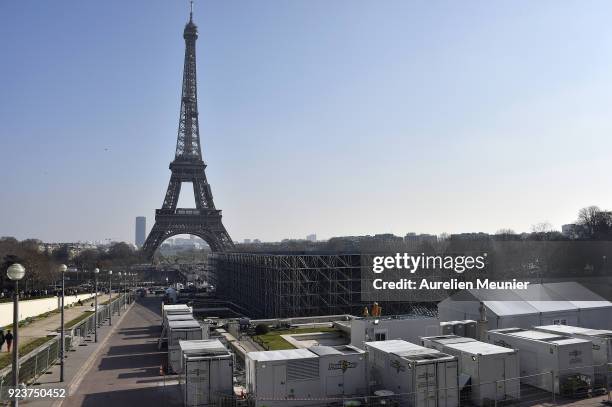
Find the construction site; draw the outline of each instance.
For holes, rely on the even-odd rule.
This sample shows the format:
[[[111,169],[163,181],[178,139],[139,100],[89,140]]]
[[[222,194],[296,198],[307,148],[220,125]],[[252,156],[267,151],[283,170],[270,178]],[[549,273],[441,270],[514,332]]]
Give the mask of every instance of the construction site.
[[[359,254],[294,254],[226,253],[213,253],[209,260],[212,272],[212,283],[217,289],[217,296],[252,318],[287,318],[324,315],[338,315],[342,314],[361,315],[368,302],[362,300],[362,290],[361,271],[363,256]],[[428,302],[404,302],[378,301],[387,314],[406,314],[433,315],[436,311],[435,304]]]

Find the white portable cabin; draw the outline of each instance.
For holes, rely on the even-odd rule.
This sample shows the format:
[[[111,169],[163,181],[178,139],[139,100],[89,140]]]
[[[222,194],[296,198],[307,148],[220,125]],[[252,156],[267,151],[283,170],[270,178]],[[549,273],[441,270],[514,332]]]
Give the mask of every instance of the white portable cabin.
[[[610,380],[609,385],[612,386],[612,372],[608,371],[610,365],[612,367],[612,330],[599,330],[563,325],[550,325],[534,327],[534,330],[560,335],[566,335],[575,338],[587,340],[592,343],[593,355],[593,359],[595,366],[595,387],[606,387],[606,377]]]
[[[167,316],[165,315],[176,314],[193,314],[193,308],[189,306],[186,304],[170,304],[168,305],[163,305],[162,308],[162,319],[163,319]]]
[[[551,392],[551,380],[554,384],[554,392],[559,394],[570,378],[579,376],[584,383],[586,388],[592,386],[594,375],[592,348],[592,344],[588,341],[567,336],[517,328],[509,328],[489,331],[487,335],[489,343],[518,350],[520,359],[520,376],[530,376],[521,379],[522,382]]]
[[[195,319],[191,313],[185,313],[183,314],[179,313],[171,314],[166,314],[163,320],[162,325],[162,333],[160,338],[160,342],[167,342],[168,328],[168,321],[186,321]]]
[[[180,321],[168,321],[168,370],[171,372],[176,372],[180,365],[181,352],[180,354],[179,340],[198,340],[207,339],[204,334],[204,330],[197,320],[191,319],[192,320]]]
[[[368,395],[367,371],[367,359],[365,351],[349,345],[342,346],[314,346],[307,349],[319,356],[319,375],[321,379],[321,395],[328,398],[352,396],[364,396]]]
[[[375,341],[381,341],[395,339],[400,339],[414,342],[418,342],[420,337],[425,336],[432,336],[441,334],[440,322],[438,318],[434,317],[414,315],[400,315],[396,316],[374,317],[361,317],[352,319],[350,329],[351,345],[363,349],[366,342]]]
[[[245,357],[246,383],[247,391],[255,398],[255,407],[264,406],[272,407],[277,406],[304,406],[320,404],[321,388],[319,356],[307,349],[292,349],[290,350],[248,352]]]
[[[430,349],[401,340],[390,340],[366,343],[371,382],[375,389],[389,390],[395,393],[400,406],[415,407],[455,407],[459,405],[458,376],[458,366],[456,357],[438,351],[434,349]]]
[[[470,395],[470,399],[475,405],[482,406],[492,401],[517,400],[520,396],[520,383],[518,378],[520,375],[518,354],[516,350],[479,341],[472,338],[451,335],[447,336],[427,337],[422,338],[423,345],[457,357],[460,376],[460,388],[469,381],[469,385],[466,389]]]
[[[220,397],[233,395],[233,356],[218,339],[208,340],[179,341],[179,346],[181,357],[179,380],[185,406],[215,405]]]

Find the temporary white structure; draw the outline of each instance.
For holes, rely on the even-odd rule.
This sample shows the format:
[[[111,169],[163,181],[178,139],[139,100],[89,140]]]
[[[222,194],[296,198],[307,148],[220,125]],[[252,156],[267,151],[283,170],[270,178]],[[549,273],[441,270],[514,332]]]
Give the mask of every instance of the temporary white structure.
[[[519,329],[517,327],[488,331],[488,342],[493,344],[518,350],[520,358],[520,364],[521,382],[540,388],[547,391],[551,391],[551,381],[554,385],[554,392],[560,394],[565,386],[570,381],[583,383],[582,387],[587,391],[592,386],[594,375],[592,348],[591,342],[571,337],[532,330]]]
[[[308,349],[291,349],[287,350],[248,352],[245,357],[246,379],[247,391],[255,398],[255,406],[304,406],[320,404],[321,386],[319,374],[319,357]]]
[[[179,341],[179,348],[182,356],[179,371],[179,380],[183,394],[184,406],[216,405],[219,397],[233,395],[233,356],[218,339],[209,340]]]
[[[305,349],[253,352],[247,353],[245,358],[247,391],[254,396],[256,406],[298,406],[321,405],[323,399],[340,401],[355,396],[367,396],[368,385],[367,380],[367,364],[365,351],[349,345],[335,347],[327,346],[315,346]]]
[[[559,335],[565,335],[590,341],[593,345],[593,360],[595,365],[595,387],[600,388],[606,388],[606,379],[609,379],[609,384],[612,388],[612,372],[609,371],[612,366],[612,331],[608,330],[599,330],[563,325],[550,325],[534,327],[534,330],[551,333]]]
[[[469,387],[465,390],[469,390],[470,398],[475,405],[482,406],[493,400],[497,401],[519,399],[520,395],[520,383],[518,378],[520,374],[519,365],[519,357],[516,350],[479,341],[471,338],[448,335],[449,336],[426,337],[422,338],[423,345],[457,357],[459,366],[460,380],[460,386],[469,380]]]
[[[365,351],[349,345],[335,347],[329,346],[314,346],[307,349],[319,356],[319,365],[322,390],[321,395],[327,398],[354,396],[363,396],[368,394],[367,371],[367,360]]]
[[[191,319],[192,320],[180,321],[168,321],[168,370],[171,372],[176,372],[180,365],[181,351],[179,344],[179,340],[198,340],[207,339],[207,335],[205,336],[204,330],[197,320]]]
[[[397,396],[400,406],[419,407],[435,406],[440,407],[455,407],[459,405],[457,358],[434,349],[430,349],[401,340],[389,340],[385,341],[367,342],[365,345],[368,352],[368,364],[370,368],[370,374],[375,390],[388,390],[394,392]]]
[[[398,315],[400,316],[372,317],[363,318],[361,317],[352,319],[350,326],[351,345],[364,349],[364,343],[371,341],[381,341],[395,339],[401,339],[407,341],[418,342],[421,336],[432,336],[441,334],[441,329],[439,319],[435,317],[412,315]]]
[[[605,329],[612,328],[612,302],[608,301],[579,284],[574,282],[530,284],[526,290],[488,290],[482,289],[464,290],[456,293],[437,304],[440,321],[448,321],[469,319],[480,320],[480,313],[479,309],[481,302],[485,306],[488,325],[488,329],[495,329],[517,327],[528,329],[534,326],[560,324],[564,324],[596,329]]]

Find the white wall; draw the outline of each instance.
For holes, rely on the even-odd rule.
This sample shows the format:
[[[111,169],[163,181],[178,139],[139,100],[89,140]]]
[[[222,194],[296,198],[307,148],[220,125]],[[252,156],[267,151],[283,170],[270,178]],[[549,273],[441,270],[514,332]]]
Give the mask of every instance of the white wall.
[[[59,309],[59,297],[51,297],[47,298],[26,300],[19,301],[19,320],[21,321],[27,318],[37,316],[47,312]],[[0,327],[9,325],[13,323],[13,301],[10,302],[0,303]],[[79,299],[83,301],[90,298],[94,298],[92,294],[81,294],[79,295],[70,295],[65,297],[65,305],[67,306],[76,303]]]
[[[404,319],[400,318],[395,319],[389,318],[370,318],[356,318],[351,321],[351,345],[361,349],[365,349],[364,343],[370,341],[374,341],[377,333],[385,333],[385,340],[400,339],[414,343],[420,343],[420,337],[427,336],[435,336],[440,335],[440,319],[433,317],[426,317],[413,319],[409,318]]]

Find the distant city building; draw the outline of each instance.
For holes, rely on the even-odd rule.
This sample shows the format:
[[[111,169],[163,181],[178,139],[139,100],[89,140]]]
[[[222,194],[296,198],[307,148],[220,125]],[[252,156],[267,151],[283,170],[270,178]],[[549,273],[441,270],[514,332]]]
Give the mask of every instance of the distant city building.
[[[476,241],[478,241],[489,240],[491,236],[487,233],[479,232],[476,233],[469,233],[451,234],[450,237],[451,240]]]
[[[407,233],[404,238],[404,241],[407,243],[417,244],[428,243],[432,244],[437,243],[437,235],[425,234]]]
[[[310,234],[306,236],[306,240],[313,242],[316,242],[317,238],[316,239],[316,234]]]
[[[141,216],[137,217],[136,216],[135,227],[135,243],[138,248],[142,247],[144,245],[146,238],[146,217]]]
[[[260,239],[255,239],[254,238],[253,243],[257,244],[261,243]]]
[[[244,244],[249,244],[251,243],[251,239],[244,239]]]
[[[588,229],[585,225],[573,224],[566,224],[562,226],[561,231],[564,236],[570,239],[578,239],[583,238],[587,235]]]

